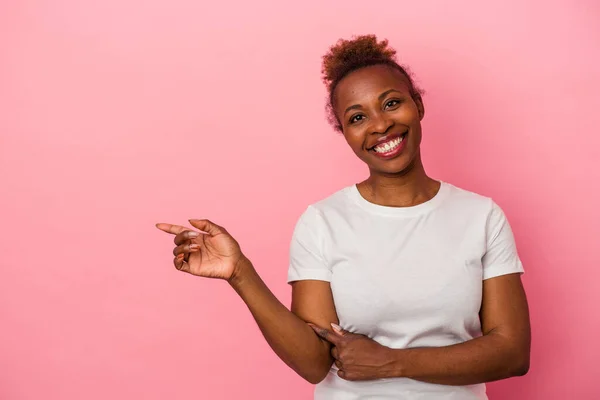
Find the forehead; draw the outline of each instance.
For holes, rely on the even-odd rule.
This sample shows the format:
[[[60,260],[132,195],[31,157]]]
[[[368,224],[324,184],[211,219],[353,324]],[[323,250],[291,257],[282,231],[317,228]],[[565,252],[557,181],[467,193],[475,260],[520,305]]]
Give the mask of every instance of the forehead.
[[[345,107],[355,104],[359,104],[376,100],[380,94],[389,89],[395,89],[402,92],[410,93],[408,80],[401,72],[394,68],[384,65],[376,65],[360,69],[349,74],[340,81],[335,90],[334,96],[336,107]]]

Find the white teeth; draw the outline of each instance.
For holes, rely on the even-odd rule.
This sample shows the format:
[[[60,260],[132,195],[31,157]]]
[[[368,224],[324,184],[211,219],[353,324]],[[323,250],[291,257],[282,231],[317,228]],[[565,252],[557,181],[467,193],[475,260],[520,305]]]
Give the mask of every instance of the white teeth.
[[[400,137],[380,145],[374,148],[375,151],[379,153],[386,153],[396,148],[402,141],[404,137]]]

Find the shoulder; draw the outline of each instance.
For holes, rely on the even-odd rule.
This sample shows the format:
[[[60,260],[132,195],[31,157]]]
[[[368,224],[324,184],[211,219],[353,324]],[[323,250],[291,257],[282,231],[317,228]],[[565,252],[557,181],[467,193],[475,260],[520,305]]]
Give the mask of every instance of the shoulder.
[[[347,209],[348,205],[351,204],[351,194],[353,186],[346,186],[308,205],[306,209],[305,213],[327,215],[337,210],[337,211]]]
[[[444,182],[443,184],[447,186],[448,194],[447,200],[446,202],[448,206],[465,211],[465,212],[482,214],[486,215],[490,214],[493,210],[497,206],[492,198],[472,191],[461,188],[449,183]]]
[[[487,230],[497,231],[508,224],[507,218],[502,208],[495,202],[493,198],[460,188],[450,184],[446,184],[449,188],[451,194],[449,197],[448,206],[452,208],[452,211],[458,214],[471,217],[469,219],[474,219],[483,223]]]
[[[330,194],[323,198],[308,205],[300,215],[298,223],[301,224],[307,224],[311,226],[322,226],[327,224],[326,221],[337,215],[343,215],[347,213],[349,209],[353,205],[351,191],[352,193],[353,186],[346,186]]]

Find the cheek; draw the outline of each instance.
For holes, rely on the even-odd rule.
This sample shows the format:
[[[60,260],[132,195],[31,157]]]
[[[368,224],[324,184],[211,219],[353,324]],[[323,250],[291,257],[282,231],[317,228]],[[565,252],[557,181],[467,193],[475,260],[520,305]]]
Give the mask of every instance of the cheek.
[[[362,136],[355,131],[347,129],[345,134],[344,135],[345,138],[348,145],[354,150],[360,150],[362,147],[363,141]]]
[[[416,105],[408,105],[398,110],[397,119],[402,123],[406,125],[410,125],[411,126],[420,122],[420,116]]]
[[[420,142],[422,135],[422,127],[419,119],[413,125],[412,123],[411,130],[412,132],[414,137]]]

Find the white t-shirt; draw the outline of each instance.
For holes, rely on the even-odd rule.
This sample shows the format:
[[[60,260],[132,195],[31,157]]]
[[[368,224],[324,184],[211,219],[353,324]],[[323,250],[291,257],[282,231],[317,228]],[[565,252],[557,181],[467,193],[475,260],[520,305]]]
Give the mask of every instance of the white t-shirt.
[[[502,210],[490,199],[443,182],[438,192],[430,201],[411,207],[387,207],[374,204],[363,198],[354,184],[307,208],[296,225],[291,243],[288,282],[303,280],[329,281],[341,327],[351,332],[363,334],[389,348],[438,347],[460,343],[482,335],[479,314],[482,298],[482,281],[505,274],[522,273],[523,268],[517,253],[511,229]],[[394,378],[369,381],[347,381],[337,376],[337,369],[334,364],[329,374],[315,389],[315,400],[400,399],[406,400],[437,399],[456,400],[487,399],[485,385],[451,386],[426,383],[406,378]]]

